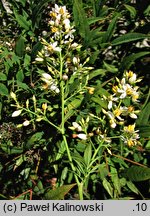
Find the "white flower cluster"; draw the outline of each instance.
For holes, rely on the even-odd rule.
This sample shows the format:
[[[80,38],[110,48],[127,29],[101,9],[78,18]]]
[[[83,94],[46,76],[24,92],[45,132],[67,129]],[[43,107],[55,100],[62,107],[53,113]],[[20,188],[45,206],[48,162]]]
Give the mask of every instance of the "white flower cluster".
[[[59,7],[56,3],[55,6],[50,13],[51,20],[49,22],[50,27],[53,34],[52,37],[53,39],[58,41],[61,40],[61,44],[64,43],[72,42],[74,38],[74,36],[73,34],[75,31],[74,27],[70,25],[70,19],[69,21],[70,15],[67,9],[66,10],[66,6]]]
[[[125,136],[122,136],[122,140],[130,146],[134,145],[136,143],[135,139],[139,139],[139,135],[136,133],[139,131],[134,131],[135,125],[136,124],[132,125],[124,126],[124,125],[128,125],[128,119],[129,117],[134,120],[135,119],[136,121],[137,117],[137,116],[140,111],[139,109],[138,111],[134,105],[135,103],[136,105],[139,101],[139,94],[140,96],[139,88],[136,84],[136,83],[141,81],[141,79],[137,79],[137,78],[136,74],[131,71],[127,72],[125,72],[122,79],[120,81],[117,77],[116,80],[118,84],[119,85],[114,85],[112,89],[113,93],[107,97],[103,95],[104,99],[108,102],[108,110],[104,109],[102,110],[105,115],[109,118],[110,127],[115,129],[117,125],[120,125],[125,127],[124,128],[123,133],[125,133]],[[128,106],[126,105],[125,100],[128,100]]]
[[[123,136],[122,134],[121,138],[124,142],[126,144],[130,147],[135,145],[141,142],[138,141],[139,137],[140,139],[139,133],[138,135],[139,130],[135,130],[135,124],[132,125],[124,126],[123,131]]]
[[[37,56],[35,60],[37,63],[41,63],[45,65],[47,65],[48,73],[41,74],[41,78],[44,83],[44,89],[48,89],[58,94],[60,91],[58,86],[58,82],[62,79],[65,81],[69,79],[69,77],[73,74],[77,76],[77,77],[81,77],[79,76],[84,73],[85,74],[89,72],[92,68],[90,67],[85,67],[85,64],[89,61],[88,57],[82,64],[78,53],[80,51],[81,45],[75,42],[74,39],[74,34],[75,30],[73,25],[71,24],[69,19],[70,15],[66,8],[66,6],[59,6],[55,3],[54,9],[53,7],[49,14],[50,16],[50,20],[48,24],[50,28],[50,37],[45,39],[41,39],[41,43],[43,44],[43,47],[41,51],[39,51]],[[60,62],[63,61],[63,67],[62,69],[63,73],[61,77],[60,76]],[[48,74],[50,73],[51,75]]]
[[[44,39],[42,39],[42,44],[44,45],[42,51],[38,53],[37,59],[35,60],[40,62],[44,61],[44,57],[52,56],[52,54],[61,52],[62,48],[64,49],[66,44],[66,49],[71,48],[71,49],[75,49],[80,47],[77,43],[73,43],[74,37],[74,35],[73,35],[75,31],[74,26],[71,25],[69,20],[70,16],[69,12],[67,11],[66,6],[61,6],[59,7],[56,3],[55,6],[49,14],[51,18],[48,24],[50,27],[51,32],[50,37],[50,42],[48,42]]]
[[[116,79],[118,83],[118,85],[113,86],[112,91],[113,89],[114,94],[107,97],[105,96],[103,96],[106,101],[107,99],[108,103],[108,111],[107,111],[103,109],[103,113],[107,115],[109,117],[110,121],[110,125],[113,129],[114,128],[118,125],[116,124],[123,125],[125,122],[125,117],[129,117],[128,116],[133,119],[137,119],[137,115],[140,111],[139,110],[135,110],[135,108],[133,105],[136,101],[136,103],[139,102],[138,100],[140,92],[138,91],[139,87],[135,85],[137,84],[136,83],[141,81],[141,79],[137,79],[136,74],[131,71],[128,72],[125,72],[122,79],[120,81],[117,77]],[[125,107],[124,100],[128,98],[130,101],[130,105]]]

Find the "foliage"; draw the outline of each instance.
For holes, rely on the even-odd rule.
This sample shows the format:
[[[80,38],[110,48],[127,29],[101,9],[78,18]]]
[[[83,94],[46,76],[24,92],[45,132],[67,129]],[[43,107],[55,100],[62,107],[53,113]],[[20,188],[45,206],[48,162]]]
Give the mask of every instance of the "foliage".
[[[127,197],[131,199],[143,199],[148,198],[148,194],[138,186],[137,182],[147,181],[147,187],[149,191],[149,172],[150,130],[149,73],[149,32],[148,28],[149,16],[149,7],[145,2],[140,9],[138,2],[134,3],[128,0],[121,1],[91,0],[58,1],[48,0],[36,1],[20,0],[2,1],[0,11],[1,20],[0,49],[0,153],[0,171],[1,199],[123,199]]]

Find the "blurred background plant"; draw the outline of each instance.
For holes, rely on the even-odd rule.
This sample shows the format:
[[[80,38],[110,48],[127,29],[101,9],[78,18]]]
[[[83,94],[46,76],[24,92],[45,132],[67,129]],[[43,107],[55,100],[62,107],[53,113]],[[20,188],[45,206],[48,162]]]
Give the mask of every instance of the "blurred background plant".
[[[52,0],[33,1],[23,0],[12,1],[1,0],[0,5],[1,26],[0,41],[0,119],[1,123],[0,128],[0,171],[1,199],[138,199],[149,199],[149,186],[150,172],[149,167],[150,131],[149,72],[149,19],[150,9],[147,1],[131,1],[127,0],[121,1],[93,0],[83,1],[79,0],[59,1],[55,4]],[[143,187],[143,181],[147,182]]]

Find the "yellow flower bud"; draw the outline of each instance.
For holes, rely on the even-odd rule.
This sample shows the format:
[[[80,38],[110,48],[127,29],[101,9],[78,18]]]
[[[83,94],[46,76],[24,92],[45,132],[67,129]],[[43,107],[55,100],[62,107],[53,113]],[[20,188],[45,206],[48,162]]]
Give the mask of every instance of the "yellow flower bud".
[[[47,103],[43,103],[42,105],[42,109],[45,110],[47,109]]]

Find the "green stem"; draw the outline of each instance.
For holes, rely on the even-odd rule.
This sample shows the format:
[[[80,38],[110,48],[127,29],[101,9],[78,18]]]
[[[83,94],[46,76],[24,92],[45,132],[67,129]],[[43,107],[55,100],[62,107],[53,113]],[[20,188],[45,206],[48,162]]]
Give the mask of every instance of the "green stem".
[[[65,145],[65,146],[67,153],[71,168],[74,174],[75,179],[78,186],[79,196],[80,200],[83,200],[83,185],[81,181],[81,184],[76,174],[76,169],[73,163],[73,162],[70,150],[68,144],[65,133],[65,124],[64,126],[65,122],[65,98],[64,85],[64,81],[62,80],[63,70],[63,59],[60,51],[60,80],[61,96],[61,131]]]
[[[44,116],[43,119],[44,120],[54,127],[59,131],[62,133],[61,129],[53,123],[52,122],[48,120],[46,116]],[[24,110],[30,114],[31,114],[38,117],[40,115],[38,114],[37,114],[34,112],[28,109],[24,108],[21,108]]]

